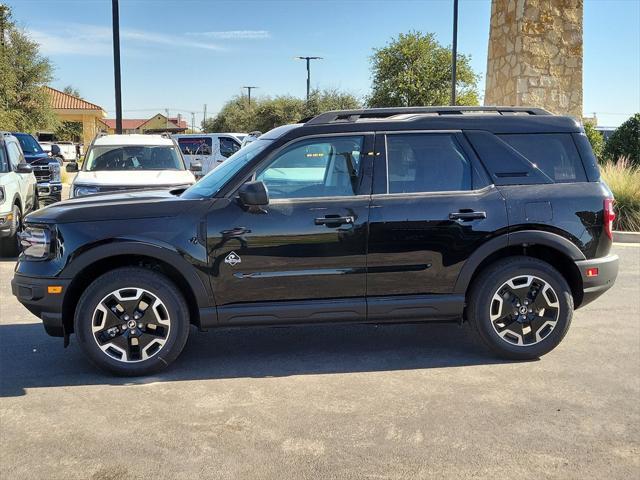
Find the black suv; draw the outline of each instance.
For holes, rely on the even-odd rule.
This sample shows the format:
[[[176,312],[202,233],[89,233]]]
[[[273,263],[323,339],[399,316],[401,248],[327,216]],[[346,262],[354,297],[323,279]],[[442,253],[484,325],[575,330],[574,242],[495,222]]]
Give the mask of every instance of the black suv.
[[[574,309],[589,303],[613,285],[619,260],[612,254],[612,194],[600,178],[597,163],[581,125],[573,119],[530,108],[428,107],[327,112],[300,124],[279,127],[259,137],[189,189],[88,196],[56,204],[28,215],[22,239],[23,249],[12,284],[13,293],[28,309],[43,320],[47,333],[67,339],[73,332],[91,361],[117,374],[136,375],[154,372],[173,362],[185,346],[191,323],[203,331],[214,327],[338,322],[469,321],[482,341],[497,354],[514,359],[531,359],[551,351],[567,333]]]

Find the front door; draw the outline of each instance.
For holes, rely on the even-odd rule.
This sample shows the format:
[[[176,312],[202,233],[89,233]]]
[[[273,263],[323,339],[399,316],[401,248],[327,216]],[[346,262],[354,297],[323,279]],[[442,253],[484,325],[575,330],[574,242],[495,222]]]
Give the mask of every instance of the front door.
[[[336,135],[301,139],[277,151],[257,167],[251,179],[264,181],[269,192],[270,204],[263,208],[245,208],[234,195],[215,203],[208,216],[207,229],[211,277],[220,323],[231,324],[333,321],[352,320],[365,317],[366,261],[367,229],[371,185],[363,152],[372,150],[372,135]]]
[[[374,190],[371,203],[367,293],[370,319],[391,317],[395,308],[397,316],[434,317],[456,316],[461,312],[464,298],[450,298],[461,269],[467,259],[479,246],[507,227],[506,209],[503,197],[490,183],[461,132],[380,133],[376,138],[376,163],[374,167]]]

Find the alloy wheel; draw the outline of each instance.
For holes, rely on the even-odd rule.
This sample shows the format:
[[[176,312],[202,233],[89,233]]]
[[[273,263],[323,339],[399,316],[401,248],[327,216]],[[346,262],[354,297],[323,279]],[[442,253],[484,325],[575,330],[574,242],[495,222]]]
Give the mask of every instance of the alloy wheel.
[[[556,326],[560,312],[559,297],[549,283],[536,276],[528,275],[521,275],[510,279],[501,285],[494,294],[490,306],[490,319],[493,329],[503,341],[516,346],[529,346],[537,344],[549,336]]]
[[[92,315],[92,331],[94,339],[102,351],[115,360],[126,363],[138,362],[146,360],[158,354],[166,343],[170,332],[171,322],[167,308],[159,297],[145,289],[133,287],[119,288],[105,296],[97,305]]]

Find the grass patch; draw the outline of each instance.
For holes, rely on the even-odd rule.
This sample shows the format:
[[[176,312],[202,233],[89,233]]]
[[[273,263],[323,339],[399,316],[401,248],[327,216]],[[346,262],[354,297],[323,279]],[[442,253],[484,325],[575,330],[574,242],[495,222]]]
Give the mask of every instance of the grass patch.
[[[613,193],[615,198],[614,207],[616,215],[614,222],[614,229],[622,231],[632,231],[636,232],[640,231],[640,167],[632,165],[628,158],[621,158],[615,163],[609,161],[601,165],[600,169],[602,177]]]

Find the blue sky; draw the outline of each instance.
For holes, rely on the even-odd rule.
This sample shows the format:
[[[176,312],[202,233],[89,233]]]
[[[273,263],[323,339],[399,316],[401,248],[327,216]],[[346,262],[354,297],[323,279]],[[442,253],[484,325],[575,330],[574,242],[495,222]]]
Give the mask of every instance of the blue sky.
[[[441,43],[449,45],[451,41],[451,0],[381,1],[366,0],[318,1],[267,1],[121,0],[120,5],[124,118],[144,118],[168,109],[172,116],[179,112],[190,119],[190,112],[195,112],[197,124],[202,118],[203,105],[207,103],[208,115],[214,114],[229,97],[240,93],[243,85],[260,86],[254,95],[305,95],[306,72],[304,62],[293,60],[297,55],[318,55],[326,58],[312,64],[312,85],[321,88],[340,88],[361,97],[368,94],[370,86],[369,58],[374,47],[381,47],[399,33],[414,29],[435,34]],[[39,42],[56,67],[53,86],[60,88],[70,84],[78,88],[86,99],[102,106],[114,117],[111,29],[111,2],[107,0],[4,0],[12,7],[15,20]],[[640,0],[585,0],[584,12],[584,111],[587,116],[597,111],[600,125],[616,126],[640,108]],[[482,75],[481,90],[483,94],[491,0],[460,0],[458,52],[471,55],[473,69]]]

